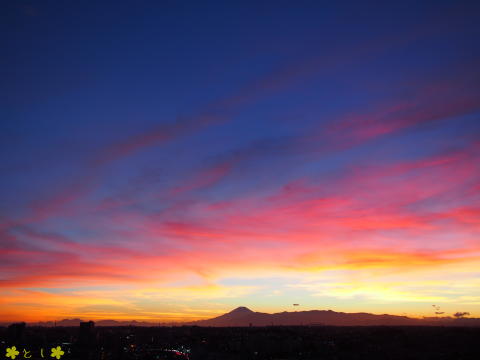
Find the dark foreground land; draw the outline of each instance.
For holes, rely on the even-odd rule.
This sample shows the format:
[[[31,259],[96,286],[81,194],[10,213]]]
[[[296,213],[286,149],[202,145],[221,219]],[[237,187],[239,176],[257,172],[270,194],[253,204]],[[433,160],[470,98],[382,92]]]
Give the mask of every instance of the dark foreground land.
[[[111,359],[115,360],[146,359],[234,360],[287,359],[381,359],[462,360],[480,360],[480,328],[438,327],[334,327],[320,326],[207,328],[201,327],[95,327],[93,323],[84,323],[79,327],[30,327],[19,324],[0,328],[1,359],[11,359],[6,357],[6,349],[15,345],[19,353],[15,359],[53,359],[50,348],[60,346],[65,353],[60,359],[71,360],[77,359],[88,360]]]

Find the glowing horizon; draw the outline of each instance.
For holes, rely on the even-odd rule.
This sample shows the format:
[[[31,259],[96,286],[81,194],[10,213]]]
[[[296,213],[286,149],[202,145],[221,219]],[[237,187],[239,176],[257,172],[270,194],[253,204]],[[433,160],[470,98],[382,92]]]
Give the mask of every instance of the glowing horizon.
[[[334,6],[309,5],[298,13],[279,6],[270,20],[244,6],[214,4],[200,9],[164,8],[159,4],[151,9],[121,5],[113,13],[105,3],[95,5],[106,18],[96,26],[96,12],[82,4],[69,4],[68,14],[55,4],[34,4],[29,11],[17,4],[10,4],[11,43],[26,44],[13,49],[7,67],[15,79],[2,110],[2,173],[0,219],[0,321],[51,321],[71,318],[176,322],[212,318],[242,305],[259,312],[322,310],[400,315],[414,317],[449,316],[461,310],[480,318],[480,78],[473,10],[433,3],[412,5],[412,11],[400,12],[388,6],[363,15]],[[185,30],[179,16],[198,32]]]

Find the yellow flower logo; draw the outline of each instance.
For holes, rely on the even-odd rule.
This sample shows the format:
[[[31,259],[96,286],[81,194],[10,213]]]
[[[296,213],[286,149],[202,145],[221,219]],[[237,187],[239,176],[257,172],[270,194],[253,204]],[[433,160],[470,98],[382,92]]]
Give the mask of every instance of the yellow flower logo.
[[[11,347],[13,348],[7,348],[6,351],[6,357],[11,357],[11,359],[15,359],[16,356],[19,355],[19,351],[17,351],[16,346]]]
[[[64,356],[64,351],[62,351],[60,346],[55,347],[57,348],[53,348],[52,347],[51,352],[52,350],[51,357],[56,357],[56,359],[60,359],[63,354]]]

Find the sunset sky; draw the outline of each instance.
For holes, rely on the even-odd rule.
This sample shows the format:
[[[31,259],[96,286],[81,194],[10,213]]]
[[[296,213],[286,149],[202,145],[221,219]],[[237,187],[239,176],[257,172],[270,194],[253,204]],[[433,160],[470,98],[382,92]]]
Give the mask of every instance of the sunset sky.
[[[152,321],[181,321],[214,317],[241,305],[263,312],[326,309],[337,311],[420,316],[450,316],[460,310],[480,318],[480,3],[472,1],[375,1],[55,1],[11,0],[2,3],[1,41],[0,156],[0,321],[42,321],[68,318]]]

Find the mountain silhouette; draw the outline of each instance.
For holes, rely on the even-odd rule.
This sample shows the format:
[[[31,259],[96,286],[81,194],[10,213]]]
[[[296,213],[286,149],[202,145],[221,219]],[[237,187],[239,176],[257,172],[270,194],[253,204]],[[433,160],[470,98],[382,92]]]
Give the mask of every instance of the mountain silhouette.
[[[204,326],[249,326],[249,320],[253,317],[257,317],[261,314],[254,312],[246,307],[241,306],[227,313],[217,317],[209,320],[205,320],[193,322],[197,324],[200,323]],[[241,323],[243,325],[237,325]]]
[[[466,326],[480,326],[480,319],[467,319],[470,321],[456,321],[459,319],[447,318],[438,318],[416,319],[404,316],[388,315],[389,314],[378,315],[367,313],[349,313],[337,312],[330,310],[315,310],[307,311],[283,312],[270,314],[266,313],[256,312],[242,306],[220,316],[206,320],[202,320],[186,323],[186,325],[209,326],[215,327],[238,326],[256,326],[287,325],[291,326],[302,325],[354,326],[371,326],[388,325],[392,326],[419,325],[435,325]]]

